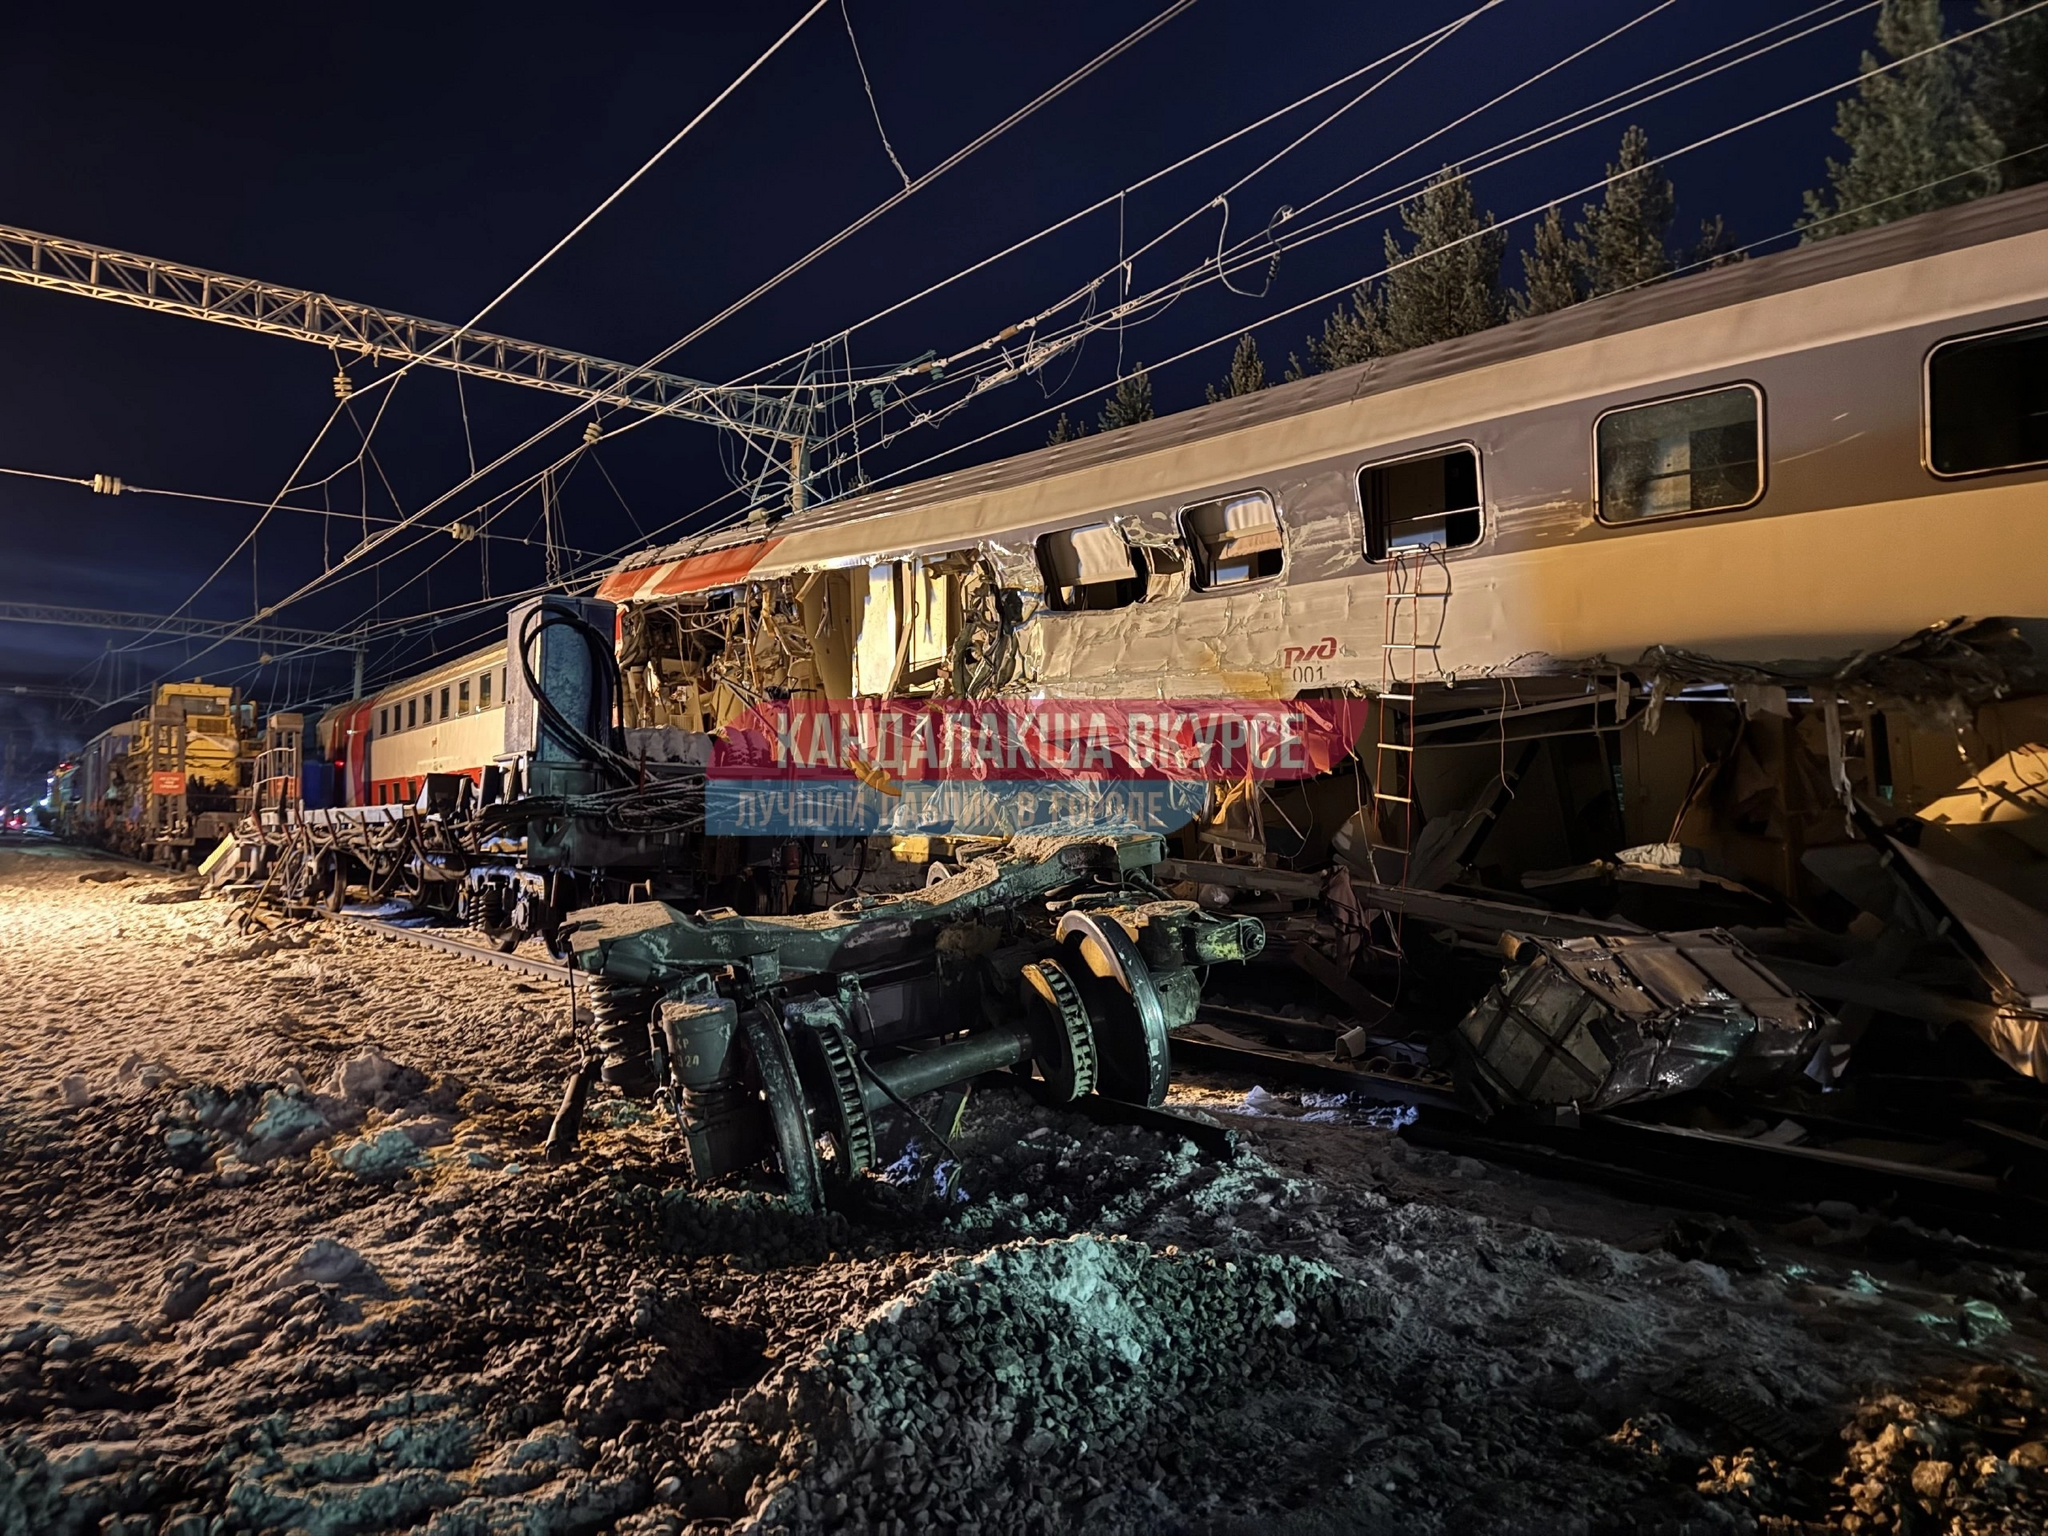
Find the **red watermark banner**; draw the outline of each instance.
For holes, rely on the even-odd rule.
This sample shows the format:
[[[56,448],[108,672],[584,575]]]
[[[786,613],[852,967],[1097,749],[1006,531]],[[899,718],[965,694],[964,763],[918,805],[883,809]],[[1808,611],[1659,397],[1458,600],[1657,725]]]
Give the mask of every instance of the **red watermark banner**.
[[[1297,780],[1327,772],[1350,753],[1369,720],[1366,700],[1000,700],[775,701],[759,704],[727,725],[714,745],[710,776],[731,779],[855,780],[887,793],[894,785],[951,781]]]

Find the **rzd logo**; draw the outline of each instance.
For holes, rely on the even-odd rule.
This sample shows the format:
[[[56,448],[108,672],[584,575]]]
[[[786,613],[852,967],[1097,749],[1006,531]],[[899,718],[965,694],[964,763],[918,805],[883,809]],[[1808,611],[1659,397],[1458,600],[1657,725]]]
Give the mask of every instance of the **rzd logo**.
[[[1306,646],[1288,645],[1283,648],[1283,666],[1289,668],[1305,663],[1331,660],[1337,656],[1338,640],[1336,636],[1326,636],[1314,644]]]

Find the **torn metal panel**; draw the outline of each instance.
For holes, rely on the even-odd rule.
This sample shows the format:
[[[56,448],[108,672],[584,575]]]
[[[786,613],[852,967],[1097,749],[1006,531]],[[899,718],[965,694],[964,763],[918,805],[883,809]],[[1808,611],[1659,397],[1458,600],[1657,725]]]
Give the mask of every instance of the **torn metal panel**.
[[[1725,932],[1711,930],[1695,933],[1512,940],[1514,954],[1499,980],[1457,1028],[1466,1085],[1491,1107],[1566,1105],[1593,1111],[1726,1083],[1785,1080],[1810,1067],[1834,1031],[1830,1016],[1787,987]]]
[[[1952,792],[1923,807],[1917,814],[1922,821],[1952,829],[1991,828],[2002,838],[2010,838],[2043,858],[2048,858],[2048,746],[2027,743],[2008,752],[1968,778]]]
[[[1779,688],[1825,703],[1828,697],[1863,701],[1881,708],[1893,707],[1950,725],[1964,722],[1975,709],[1998,700],[2048,689],[2048,636],[2037,621],[1999,617],[1958,617],[1927,627],[1891,645],[1860,651],[1846,660],[1754,662],[1733,660],[1660,644],[1643,652],[1637,666],[1668,690],[1692,684],[1720,684],[1776,714],[1775,702],[1765,690]]]
[[[1893,839],[1891,845],[1940,901],[1952,919],[1962,926],[2004,981],[2011,1000],[2036,1010],[2048,1009],[2048,916],[1973,874],[1926,856],[1925,852]]]

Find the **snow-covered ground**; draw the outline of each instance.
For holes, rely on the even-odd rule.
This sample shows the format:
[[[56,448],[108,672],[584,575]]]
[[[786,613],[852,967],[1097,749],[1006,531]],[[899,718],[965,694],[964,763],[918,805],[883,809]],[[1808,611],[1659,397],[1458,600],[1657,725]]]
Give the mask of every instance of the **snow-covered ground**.
[[[963,1162],[950,1194],[923,1167],[832,1217],[799,1216],[757,1190],[685,1188],[676,1148],[637,1104],[594,1099],[580,1160],[550,1170],[537,1150],[577,1047],[562,989],[333,927],[248,939],[176,880],[54,848],[0,852],[0,1531],[195,1536],[215,1531],[1158,1531],[1162,1532],[2033,1531],[2048,1528],[2048,1376],[2038,1369],[2048,1277],[1839,1208],[1771,1233],[1655,1209],[1406,1146],[1383,1124],[1214,1077],[1182,1085],[1177,1102],[1242,1132],[1234,1157],[1040,1108],[1009,1089],[977,1092],[953,1146]]]

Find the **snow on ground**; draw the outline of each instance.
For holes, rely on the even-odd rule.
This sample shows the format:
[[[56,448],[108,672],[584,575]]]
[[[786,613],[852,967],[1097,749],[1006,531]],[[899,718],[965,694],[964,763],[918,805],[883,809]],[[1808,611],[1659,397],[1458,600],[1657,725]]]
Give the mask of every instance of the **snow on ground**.
[[[54,849],[0,852],[0,1535],[204,1536],[211,1532],[1140,1531],[1168,1532],[2031,1531],[2048,1526],[2048,1405],[2039,1364],[2046,1273],[1996,1267],[1958,1245],[1920,1243],[1918,1259],[1881,1262],[1870,1216],[1830,1208],[1783,1232],[1752,1232],[1405,1146],[1386,1126],[1216,1077],[1185,1085],[1176,1100],[1243,1133],[1233,1157],[1043,1109],[1009,1089],[977,1092],[955,1140],[957,1187],[920,1164],[839,1215],[800,1217],[759,1189],[686,1189],[675,1148],[639,1105],[596,1099],[579,1162],[550,1170],[537,1149],[577,1047],[562,989],[333,927],[248,939],[175,879]]]

